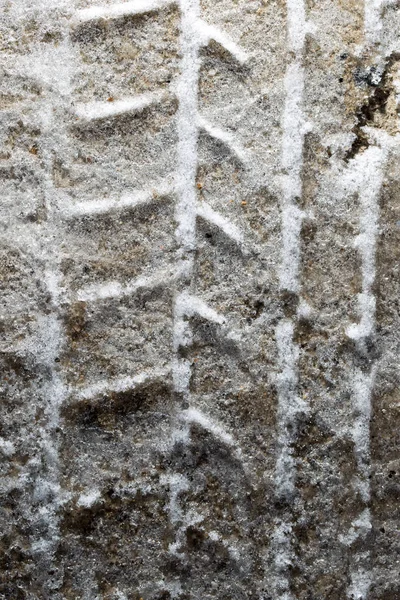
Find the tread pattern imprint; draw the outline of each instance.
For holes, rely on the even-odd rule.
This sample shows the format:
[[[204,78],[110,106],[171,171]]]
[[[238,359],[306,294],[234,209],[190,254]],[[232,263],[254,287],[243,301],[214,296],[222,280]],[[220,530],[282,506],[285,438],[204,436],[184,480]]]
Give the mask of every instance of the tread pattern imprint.
[[[0,599],[109,600],[394,600],[399,598],[399,351],[400,145],[397,102],[400,92],[399,3],[387,0],[128,0],[118,3],[105,0],[1,0],[1,245]]]

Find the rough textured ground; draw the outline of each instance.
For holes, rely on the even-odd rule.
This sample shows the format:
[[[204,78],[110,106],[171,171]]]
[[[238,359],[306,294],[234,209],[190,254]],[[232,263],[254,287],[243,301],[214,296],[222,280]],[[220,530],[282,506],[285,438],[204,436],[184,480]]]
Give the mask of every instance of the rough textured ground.
[[[396,600],[400,599],[399,454],[400,141],[397,114],[400,89],[400,3],[390,0],[140,0],[94,5],[88,0],[1,0],[0,291],[1,402],[0,407],[0,597],[9,600],[345,600]]]

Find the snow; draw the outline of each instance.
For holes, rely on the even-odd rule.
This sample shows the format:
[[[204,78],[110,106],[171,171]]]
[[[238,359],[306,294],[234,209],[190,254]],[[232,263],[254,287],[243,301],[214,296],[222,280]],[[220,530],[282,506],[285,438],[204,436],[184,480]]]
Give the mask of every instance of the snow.
[[[360,316],[360,323],[352,324],[347,330],[348,337],[360,342],[375,332],[375,300],[373,290],[376,269],[375,260],[379,220],[379,197],[382,185],[384,166],[386,162],[388,150],[387,144],[382,147],[371,146],[350,162],[349,169],[344,178],[343,184],[347,193],[358,192],[360,208],[359,219],[359,233],[356,238],[354,244],[360,254],[362,277],[362,292],[358,296],[358,308]]]
[[[296,386],[298,377],[297,372],[297,364],[299,353],[297,346],[293,344],[294,325],[292,321],[288,319],[281,320],[276,329],[276,339],[278,351],[278,359],[280,370],[279,380],[280,386],[284,389],[288,389]]]
[[[70,388],[70,394],[76,397],[80,400],[90,399],[103,394],[118,393],[134,389],[137,387],[146,383],[167,377],[172,368],[168,365],[163,367],[142,372],[135,376],[127,376],[112,380],[108,379],[80,389],[78,388]]]
[[[303,146],[304,134],[309,128],[306,123],[303,112],[304,76],[304,69],[299,61],[297,60],[288,66],[285,76],[285,90],[286,96],[283,117],[282,166],[287,171],[287,176],[284,180],[284,200],[287,202],[292,202],[301,196],[301,173],[303,161]]]
[[[222,426],[214,421],[208,416],[199,410],[194,408],[190,408],[180,413],[180,418],[187,423],[195,423],[199,425],[204,429],[209,432],[217,439],[229,446],[234,448],[238,448],[238,444],[230,433],[224,430]],[[238,454],[241,454],[240,449]]]
[[[125,193],[119,198],[107,198],[83,202],[79,202],[62,207],[62,212],[64,217],[69,218],[83,216],[97,215],[128,208],[132,208],[141,207],[152,202],[156,199],[172,196],[175,190],[173,183],[168,181],[156,184],[154,184],[143,190],[131,193]]]
[[[170,490],[169,507],[169,515],[171,523],[177,523],[183,520],[183,512],[178,499],[180,494],[189,490],[189,482],[186,476],[178,473],[174,473],[167,475],[163,475],[161,478],[161,485],[168,485]]]
[[[274,553],[274,564],[276,572],[272,587],[276,590],[274,598],[281,600],[294,600],[293,596],[289,591],[289,582],[287,576],[287,571],[293,563],[293,552],[291,539],[293,533],[291,524],[280,521],[276,521],[274,531],[272,536],[271,543]]]
[[[300,235],[302,223],[305,214],[295,206],[291,205],[283,208],[281,217],[282,221],[282,256],[279,276],[281,289],[288,290],[296,293],[300,290],[299,277],[300,251]]]
[[[154,92],[142,94],[131,98],[111,101],[98,101],[78,104],[75,111],[78,118],[87,121],[102,119],[116,116],[130,112],[138,112],[152,105],[162,102],[165,98],[165,92]]]
[[[15,448],[14,444],[10,441],[3,439],[5,438],[0,438],[0,452],[4,455],[8,457],[11,457],[15,452]]]
[[[116,298],[131,295],[142,289],[153,289],[171,282],[175,279],[177,273],[173,270],[161,270],[161,271],[145,276],[140,277],[124,284],[114,281],[110,281],[103,284],[92,284],[78,290],[75,297],[76,301],[82,301],[89,302],[100,301],[109,298]]]
[[[200,63],[199,56],[200,39],[196,29],[196,23],[199,17],[199,6],[197,0],[181,0],[180,4],[181,12],[181,27],[180,46],[182,54],[181,67],[181,74],[177,86],[177,95],[179,103],[178,114],[178,156],[177,185],[178,201],[176,207],[176,219],[178,224],[176,232],[176,236],[180,249],[181,259],[192,263],[192,253],[196,245],[196,196],[195,183],[197,167],[197,151],[198,129],[197,121],[198,113],[198,83]]]
[[[197,297],[186,292],[182,292],[177,298],[176,303],[176,318],[199,316],[207,320],[221,325],[225,322],[225,318],[210,307],[204,301]]]
[[[190,510],[185,513],[181,507],[179,500],[179,496],[190,489],[190,483],[187,477],[178,473],[173,473],[162,476],[161,483],[169,487],[169,502],[168,511],[171,524],[178,526],[174,542],[169,545],[169,552],[176,557],[180,554],[179,548],[183,545],[187,528],[191,525],[197,524],[203,521],[203,516],[199,514],[194,510]]]
[[[80,495],[77,502],[77,506],[86,508],[90,508],[92,506],[101,498],[101,494],[99,490],[97,489],[93,489],[86,493]]]
[[[234,42],[223,32],[219,29],[206,23],[202,20],[199,19],[196,24],[196,28],[198,32],[203,45],[207,45],[212,40],[218,43],[234,57],[240,64],[244,64],[247,59],[247,55],[239,45]]]
[[[280,290],[288,290],[298,294],[301,288],[299,278],[300,254],[300,236],[302,221],[305,215],[297,206],[298,201],[302,194],[302,177],[304,136],[311,128],[305,119],[303,111],[304,81],[304,69],[302,62],[306,33],[311,29],[306,20],[306,7],[302,0],[286,0],[289,49],[295,54],[293,61],[287,67],[284,84],[286,96],[282,122],[283,135],[282,144],[282,160],[283,174],[281,184],[281,228],[282,234],[281,263],[279,269]],[[290,319],[283,318],[276,327],[276,337],[279,372],[276,379],[278,393],[277,430],[279,453],[276,460],[274,481],[276,496],[292,499],[295,490],[296,464],[292,454],[292,445],[296,438],[296,418],[298,413],[307,410],[307,405],[297,395],[299,349],[294,341],[294,322]],[[276,600],[291,600],[288,571],[293,554],[292,541],[292,522],[289,520],[277,522],[273,536],[275,578],[274,589]]]
[[[295,60],[287,69],[285,77],[285,85],[286,97],[283,118],[282,165],[285,172],[282,178],[282,258],[280,270],[280,284],[282,288],[297,292],[299,288],[300,234],[302,221],[305,215],[295,204],[301,196],[302,186],[303,147],[305,133],[310,130],[310,126],[305,120],[302,107],[304,90],[304,69],[299,61]]]
[[[295,437],[295,421],[298,413],[306,411],[307,407],[306,403],[298,397],[296,390],[298,379],[298,373],[297,364],[299,356],[298,347],[293,343],[294,323],[288,319],[282,319],[276,329],[276,338],[279,366],[280,370],[276,378],[278,393],[278,412],[277,417],[278,443],[280,451],[276,464],[275,475],[275,488],[278,496],[290,497],[294,494],[295,478],[295,464],[292,454],[291,445]]]
[[[212,530],[208,532],[208,538],[212,541],[221,543],[228,551],[231,558],[236,561],[240,561],[241,555],[239,548],[237,546],[230,543],[220,535],[217,531]]]
[[[384,0],[364,0],[364,26],[367,45],[373,45],[379,43],[382,30],[382,25],[381,16],[384,4],[385,4]]]
[[[300,53],[303,51],[307,30],[305,6],[304,2],[300,0],[287,0],[286,4],[287,6],[288,33],[289,43],[289,48],[296,53]]]
[[[180,0],[181,24],[180,44],[181,54],[181,72],[176,89],[179,106],[177,116],[178,144],[178,161],[176,179],[177,200],[175,214],[177,225],[176,232],[178,267],[180,290],[175,300],[174,313],[173,340],[174,359],[172,365],[172,374],[174,390],[182,395],[187,403],[191,404],[190,384],[191,374],[191,361],[180,356],[180,348],[189,346],[192,342],[192,333],[189,319],[197,315],[204,319],[222,325],[226,320],[200,298],[189,292],[193,280],[194,254],[196,247],[196,218],[200,217],[219,227],[225,234],[239,244],[242,238],[240,232],[234,225],[206,204],[197,202],[196,181],[198,162],[197,147],[200,128],[229,147],[234,154],[242,159],[242,151],[228,133],[212,126],[198,114],[199,74],[200,64],[199,51],[201,46],[213,39],[224,46],[240,61],[245,58],[236,45],[216,29],[200,21],[200,0]],[[179,495],[189,488],[190,482],[179,474],[173,473],[168,476],[172,484],[170,488],[170,520],[172,524],[182,523],[175,531],[175,540],[169,547],[170,554],[179,555],[187,525],[201,522],[203,517],[192,511],[184,513],[179,503]],[[177,414],[176,426],[172,436],[175,443],[178,439],[188,444],[190,438],[190,422],[196,422],[209,431],[224,443],[235,446],[233,438],[218,424],[194,407]]]
[[[361,567],[351,571],[351,583],[347,591],[347,597],[350,599],[367,600],[368,594],[372,581],[371,571]]]
[[[66,135],[65,126],[60,125],[55,108],[69,110],[71,79],[74,72],[76,55],[71,48],[68,35],[65,35],[58,45],[38,46],[31,52],[18,60],[17,70],[37,83],[42,91],[40,107],[35,114],[36,124],[40,132],[39,145],[41,149],[41,171],[43,175],[44,204],[47,218],[41,227],[36,229],[36,240],[29,246],[39,264],[38,277],[40,272],[50,300],[48,307],[37,315],[35,332],[31,335],[25,349],[33,354],[48,374],[36,392],[41,401],[39,407],[43,412],[43,425],[37,428],[37,456],[43,468],[40,478],[32,462],[33,494],[33,504],[31,508],[32,530],[31,542],[33,552],[41,554],[40,559],[45,561],[49,570],[59,541],[59,510],[63,500],[59,479],[59,445],[57,432],[60,424],[60,409],[67,396],[67,389],[56,363],[65,342],[60,307],[63,295],[58,234],[59,219],[57,205],[62,194],[54,184],[52,177],[54,153],[63,151]],[[48,6],[38,5],[37,10],[48,11]]]
[[[363,129],[370,139],[370,146],[351,161],[343,182],[346,192],[358,194],[359,208],[359,231],[354,244],[361,258],[362,291],[358,296],[358,309],[360,320],[347,328],[347,335],[359,345],[364,346],[367,338],[374,335],[376,327],[376,302],[373,288],[376,275],[376,250],[379,231],[379,199],[382,187],[384,171],[389,150],[394,141],[387,133],[367,128]],[[360,537],[365,537],[372,528],[371,515],[368,507],[371,495],[370,482],[370,423],[372,411],[372,397],[376,365],[372,364],[368,373],[356,368],[351,379],[352,393],[353,421],[351,432],[357,464],[357,474],[354,484],[366,507],[354,522],[343,542],[348,544]],[[346,592],[348,599],[367,600],[372,580],[371,568],[369,568],[370,551],[356,550],[350,570],[350,584]],[[383,5],[382,0],[365,0],[364,24],[365,38],[365,46],[379,46],[382,28],[381,16]]]
[[[228,132],[220,128],[214,126],[202,116],[198,116],[197,120],[199,128],[205,132],[209,136],[226,146],[233,155],[245,166],[248,162],[248,158],[244,149],[235,141],[235,137]]]
[[[85,21],[101,19],[109,19],[135,15],[153,11],[164,7],[172,3],[172,0],[134,0],[125,2],[113,4],[110,6],[94,6],[78,11],[77,18],[81,21]]]
[[[352,397],[354,417],[352,432],[352,436],[354,443],[355,453],[357,462],[358,472],[362,479],[361,483],[367,483],[361,489],[363,500],[368,503],[370,498],[369,479],[370,447],[370,422],[372,410],[371,401],[374,379],[374,369],[367,373],[357,369],[354,374],[352,383],[353,391]]]
[[[361,514],[351,524],[351,528],[345,536],[341,535],[339,536],[339,540],[343,543],[348,546],[352,545],[357,539],[361,538],[365,538],[372,528],[371,515],[369,508],[365,508]]]
[[[212,322],[220,324],[224,324],[224,318],[211,308],[201,299],[185,291],[178,295],[175,302],[174,315],[174,328],[173,345],[176,352],[181,347],[188,347],[192,342],[192,337],[190,324],[186,317],[190,317],[198,316]]]
[[[192,334],[190,324],[186,317],[199,316],[204,319],[221,325],[225,322],[224,318],[211,308],[201,299],[186,292],[183,292],[177,296],[175,303],[174,314],[173,347],[176,354],[179,352],[179,348],[189,347],[192,342]],[[173,362],[173,379],[175,390],[187,396],[189,388],[191,366],[189,360],[176,357]]]
[[[190,380],[191,376],[191,362],[186,359],[179,359],[175,358],[173,362],[173,381],[174,389],[177,393],[186,394],[189,389]],[[178,340],[182,338],[177,336]],[[174,339],[174,345],[177,343]]]
[[[213,210],[206,202],[202,201],[197,204],[197,215],[209,223],[219,228],[226,236],[237,244],[243,244],[243,235],[239,228],[219,213]]]

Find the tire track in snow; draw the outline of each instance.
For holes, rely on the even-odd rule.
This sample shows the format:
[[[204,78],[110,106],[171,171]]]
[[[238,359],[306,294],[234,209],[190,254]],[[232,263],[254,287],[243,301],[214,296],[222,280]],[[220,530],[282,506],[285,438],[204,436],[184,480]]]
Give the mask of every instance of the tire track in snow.
[[[351,162],[351,170],[348,174],[348,186],[359,194],[359,232],[354,244],[360,256],[361,264],[362,289],[358,297],[359,322],[351,325],[347,330],[347,334],[362,355],[368,356],[367,344],[376,336],[376,300],[373,288],[376,280],[376,253],[379,230],[379,200],[389,147],[388,136],[384,131],[376,136],[371,132],[371,144],[365,152],[355,157]],[[355,367],[350,382],[352,398],[353,420],[351,435],[353,440],[357,469],[357,476],[355,487],[363,505],[363,510],[354,522],[348,536],[350,544],[353,539],[365,540],[372,529],[372,521],[370,509],[371,493],[370,477],[371,469],[370,442],[370,423],[372,412],[372,401],[376,364],[372,363],[367,371]],[[349,599],[355,598],[364,600],[368,598],[372,580],[371,551],[362,543],[351,559],[349,576],[350,582],[346,593]],[[379,58],[382,30],[382,11],[385,4],[384,0],[365,0],[364,9],[364,25],[365,47],[371,51],[377,51]]]
[[[351,325],[347,330],[348,337],[353,340],[358,351],[364,356],[368,356],[368,343],[376,336],[376,301],[373,288],[376,275],[376,252],[379,222],[379,199],[388,152],[387,141],[384,136],[381,147],[373,145],[353,160],[348,175],[348,186],[359,192],[359,233],[354,243],[359,253],[361,261],[362,290],[358,297],[359,322]],[[351,380],[353,419],[351,435],[353,440],[358,474],[354,489],[359,493],[364,509],[354,524],[357,533],[356,537],[364,538],[372,528],[370,509],[370,422],[372,411],[372,399],[376,367],[373,363],[367,371],[355,367]],[[355,597],[365,600],[372,582],[370,568],[370,550],[356,552],[353,558],[353,564],[350,571],[351,582],[347,592],[349,598]]]
[[[287,32],[289,49],[294,55],[294,60],[288,65],[285,76],[285,90],[286,96],[283,117],[282,164],[284,171],[281,194],[282,252],[279,273],[280,291],[296,295],[300,292],[299,272],[300,262],[300,231],[304,215],[297,205],[302,193],[302,176],[304,135],[308,129],[303,110],[304,78],[303,58],[306,34],[310,30],[306,19],[305,4],[296,0],[287,0]],[[282,319],[276,329],[279,374],[277,380],[278,397],[277,422],[278,454],[275,471],[275,491],[277,499],[286,507],[285,515],[276,519],[272,543],[274,554],[274,591],[276,599],[291,600],[293,596],[290,591],[289,570],[295,559],[293,545],[293,523],[291,505],[295,495],[296,466],[292,448],[297,436],[297,421],[299,414],[306,410],[306,404],[297,396],[299,351],[294,339],[295,322],[294,317]]]
[[[60,410],[67,396],[67,389],[61,372],[57,365],[65,340],[61,306],[63,293],[59,241],[60,222],[57,206],[59,191],[53,182],[54,155],[59,153],[64,144],[66,135],[64,127],[58,127],[57,110],[61,105],[61,110],[67,105],[70,91],[71,61],[69,43],[66,35],[55,52],[51,50],[41,55],[41,69],[46,86],[46,95],[42,103],[39,118],[41,122],[41,152],[44,175],[44,196],[46,220],[39,230],[40,259],[44,266],[44,281],[50,300],[48,314],[39,316],[39,326],[34,351],[41,363],[45,366],[47,373],[41,392],[43,396],[43,412],[46,420],[39,433],[39,447],[41,467],[36,471],[33,495],[33,520],[35,533],[32,539],[32,550],[38,572],[37,577],[43,587],[43,594],[55,594],[61,582],[56,563],[56,555],[60,538],[59,521],[59,512],[63,502],[63,495],[60,485],[59,435],[60,421]]]
[[[242,63],[245,59],[245,53],[224,34],[216,28],[209,26],[200,19],[200,0],[180,0],[181,23],[180,46],[182,54],[180,76],[177,84],[178,112],[178,160],[176,180],[177,203],[175,211],[177,224],[176,237],[178,247],[177,258],[177,293],[174,309],[173,344],[174,356],[172,370],[174,391],[181,406],[174,418],[175,422],[172,444],[179,442],[190,443],[190,429],[193,422],[200,425],[223,443],[235,446],[230,434],[208,416],[202,413],[192,405],[190,389],[191,360],[181,354],[183,350],[190,347],[192,342],[192,333],[189,319],[196,314],[207,321],[222,325],[226,320],[195,295],[193,276],[196,246],[196,221],[199,216],[214,224],[239,245],[243,242],[242,234],[235,225],[204,203],[197,203],[196,180],[198,164],[197,147],[200,130],[204,130],[212,137],[221,141],[237,156],[238,151],[234,140],[223,131],[212,126],[198,114],[198,104],[200,68],[200,49],[213,38]],[[169,486],[171,497],[171,512],[170,519],[175,531],[175,540],[170,546],[170,553],[183,559],[180,549],[184,541],[184,533],[189,526],[202,521],[203,517],[199,514],[186,514],[180,505],[179,495],[190,490],[190,484],[186,476],[171,472],[165,479],[165,484]],[[175,581],[171,588],[175,592],[180,589],[180,584]],[[245,161],[245,155],[239,151],[241,158]],[[236,449],[237,456],[241,456],[240,449]]]

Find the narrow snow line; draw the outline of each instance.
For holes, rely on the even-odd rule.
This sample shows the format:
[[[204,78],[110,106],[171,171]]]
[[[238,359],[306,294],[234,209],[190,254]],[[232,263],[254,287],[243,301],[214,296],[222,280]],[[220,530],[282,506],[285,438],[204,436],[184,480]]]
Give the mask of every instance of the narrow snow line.
[[[143,289],[154,289],[161,286],[165,286],[172,281],[176,279],[177,275],[173,270],[161,270],[151,275],[139,277],[130,282],[123,284],[116,281],[112,281],[102,284],[92,284],[78,290],[73,297],[69,299],[69,302],[79,301],[90,302],[95,302],[111,298],[117,298],[132,295]]]
[[[119,198],[108,198],[97,200],[65,205],[61,207],[61,213],[64,218],[72,218],[86,216],[105,214],[110,212],[133,208],[140,207],[166,197],[172,196],[175,190],[174,185],[168,182],[154,185],[145,189],[130,193],[125,193]]]
[[[130,98],[113,101],[97,101],[78,104],[75,111],[77,117],[82,120],[88,122],[113,117],[132,112],[139,112],[148,107],[160,103],[168,97],[167,92],[153,92],[143,94]]]
[[[211,530],[208,534],[210,540],[221,543],[228,551],[231,558],[236,561],[240,561],[241,553],[236,543],[231,543],[223,537],[215,530]]]
[[[203,20],[199,19],[196,24],[196,28],[201,40],[202,45],[206,46],[212,40],[221,46],[235,58],[240,64],[244,64],[247,61],[248,57],[245,51],[237,44],[232,40],[221,30],[204,22]]]
[[[280,451],[277,461],[275,475],[275,488],[279,497],[290,498],[295,492],[295,464],[292,454],[292,445],[296,438],[296,421],[298,414],[307,411],[307,404],[300,399],[296,391],[298,383],[298,367],[299,349],[293,341],[294,329],[294,322],[290,319],[282,319],[276,329],[276,338],[278,353],[279,374],[276,379],[279,399],[278,406],[278,444]]]
[[[304,69],[301,64],[301,57],[296,57],[295,62],[288,66],[285,77],[285,88],[286,96],[283,119],[283,135],[282,164],[284,171],[282,182],[282,236],[283,240],[282,259],[280,270],[280,284],[282,289],[286,289],[297,293],[299,289],[300,241],[300,231],[304,213],[297,207],[297,203],[302,193],[302,184],[303,148],[304,136],[309,127],[305,120],[302,106],[304,90]]]
[[[220,229],[227,237],[240,246],[243,242],[243,235],[239,228],[226,218],[219,213],[213,210],[206,202],[202,201],[197,204],[197,216]]]
[[[302,178],[304,135],[309,129],[303,112],[304,78],[303,58],[306,33],[312,29],[306,19],[306,12],[304,0],[287,0],[288,28],[288,40],[289,50],[294,53],[293,62],[287,66],[284,83],[286,96],[282,122],[283,133],[282,146],[282,165],[283,169],[281,202],[282,238],[281,262],[279,271],[280,289],[298,294],[300,290],[299,272],[300,262],[300,235],[303,213],[297,206],[302,194]],[[282,319],[276,328],[279,374],[277,378],[278,401],[277,416],[277,437],[279,453],[276,463],[275,474],[275,492],[277,497],[285,500],[290,504],[295,494],[296,464],[293,454],[293,446],[297,437],[297,416],[307,410],[307,405],[297,396],[299,351],[294,339],[295,322],[291,319]],[[294,564],[295,555],[293,547],[293,527],[292,518],[287,511],[286,515],[276,520],[272,543],[274,551],[274,590],[276,600],[292,600],[293,596],[290,590],[290,567]]]
[[[114,380],[108,379],[83,388],[73,387],[69,387],[69,395],[73,398],[79,400],[89,400],[101,395],[116,393],[120,393],[133,390],[147,383],[163,379],[169,375],[171,371],[171,365],[160,368],[144,371],[133,377],[129,376],[119,378]]]
[[[101,19],[112,19],[143,14],[157,10],[174,3],[174,0],[134,0],[126,2],[113,4],[106,6],[94,6],[84,9],[78,11],[76,15],[78,20],[82,22]]]
[[[374,380],[374,370],[368,373],[364,373],[358,368],[354,374],[352,381],[353,386],[352,395],[354,418],[352,430],[352,435],[357,465],[358,475],[356,486],[365,505],[368,506],[370,499],[370,484],[369,480],[370,470],[370,422],[372,410],[371,400]]]
[[[298,293],[300,288],[299,277],[300,253],[300,235],[302,223],[305,214],[294,204],[290,204],[286,206],[282,206],[281,212],[282,230],[282,260],[280,268],[280,285],[281,289]]]
[[[348,336],[356,341],[360,341],[373,334],[375,329],[375,299],[373,289],[376,272],[375,260],[379,221],[379,199],[382,183],[384,166],[386,162],[387,151],[384,147],[370,146],[365,152],[361,154],[351,162],[351,171],[343,178],[346,185],[355,187],[359,194],[360,211],[359,222],[359,233],[355,241],[355,245],[361,257],[362,291],[358,298],[360,320],[359,324],[352,324],[347,331]]]
[[[365,350],[367,340],[374,336],[376,328],[376,301],[373,288],[376,276],[376,249],[379,230],[379,199],[390,142],[382,138],[382,147],[372,145],[350,163],[349,170],[344,179],[344,184],[348,190],[358,192],[359,202],[359,233],[354,244],[360,254],[362,279],[362,290],[358,297],[359,322],[351,325],[347,330],[347,334],[360,348]],[[351,379],[353,414],[352,434],[358,472],[355,486],[365,506],[369,510],[370,496],[370,422],[372,410],[372,396],[374,384],[375,366],[372,365],[368,374],[356,368]],[[355,553],[350,571],[350,585],[347,591],[347,598],[357,597],[363,600],[367,599],[372,581],[370,569],[370,552],[362,550]],[[370,511],[363,510],[363,519],[368,529],[372,527]]]
[[[179,104],[177,116],[178,142],[177,190],[178,198],[176,209],[177,226],[176,235],[179,248],[178,260],[185,264],[188,280],[192,276],[193,262],[193,255],[196,245],[196,190],[195,186],[197,166],[198,116],[198,98],[199,70],[200,66],[199,55],[200,40],[196,32],[196,26],[199,16],[199,0],[180,0],[181,24],[180,46],[182,55],[181,64],[181,74],[177,86],[177,95]]]
[[[45,314],[39,313],[37,320],[37,334],[32,341],[32,348],[26,350],[35,352],[37,360],[48,374],[37,396],[37,402],[44,402],[40,408],[44,413],[43,425],[38,424],[38,455],[34,456],[30,462],[35,470],[31,521],[32,527],[31,549],[38,572],[36,578],[43,577],[43,573],[58,572],[55,566],[56,554],[60,538],[59,519],[59,512],[65,498],[60,483],[59,438],[60,410],[67,397],[67,388],[58,365],[59,357],[65,342],[61,303],[63,295],[62,283],[60,239],[60,220],[56,205],[61,193],[55,186],[52,175],[53,171],[54,151],[62,152],[66,133],[62,125],[54,119],[54,106],[66,108],[69,104],[70,85],[72,69],[71,49],[66,35],[56,50],[50,50],[38,67],[38,57],[33,56],[31,67],[35,78],[43,88],[40,118],[44,195],[47,219],[37,231],[39,236],[37,247],[40,263],[44,264],[44,284],[48,292],[49,302]],[[42,591],[45,596],[51,593],[44,578]]]
[[[36,539],[32,540],[32,551],[37,556],[39,563],[53,561],[59,539],[59,523],[58,512],[62,502],[62,496],[59,481],[59,464],[57,432],[60,420],[60,409],[65,401],[67,394],[66,386],[56,366],[56,362],[64,342],[64,334],[59,312],[62,290],[59,283],[61,278],[58,261],[57,250],[54,246],[43,247],[47,264],[44,276],[45,283],[51,300],[51,314],[38,318],[38,324],[40,328],[38,344],[35,349],[38,357],[47,367],[51,376],[49,381],[43,384],[42,395],[45,400],[44,413],[46,417],[46,423],[40,430],[40,445],[45,472],[38,476],[35,482],[34,501],[45,505],[46,523],[45,531]],[[47,177],[45,194],[48,218],[46,224],[46,229],[54,234],[57,229],[57,223],[52,205],[53,187],[50,174]],[[41,520],[41,515],[44,511],[43,507],[38,509],[38,519]],[[53,235],[48,237],[53,240]],[[48,241],[43,242],[47,245]]]
[[[194,256],[196,248],[196,225],[197,209],[196,178],[198,162],[197,149],[199,131],[198,122],[198,96],[200,63],[199,52],[202,41],[197,29],[200,12],[200,0],[179,0],[181,19],[180,28],[181,71],[177,86],[178,109],[177,116],[178,142],[178,158],[176,184],[177,198],[175,216],[177,224],[176,233],[178,271],[180,275],[178,282],[178,291],[174,308],[173,343],[174,358],[172,368],[173,389],[182,402],[182,406],[190,406],[191,361],[181,354],[182,348],[190,346],[192,339],[191,325],[186,318],[197,311],[204,312],[205,307],[192,299],[189,292],[192,285],[194,266]],[[168,551],[173,555],[178,555],[183,544],[187,525],[201,518],[196,515],[185,514],[181,506],[180,495],[189,489],[190,484],[187,479],[176,473],[171,473],[169,517],[175,531],[175,538]],[[179,409],[175,417],[174,429],[172,433],[172,444],[177,443],[178,439],[187,445],[190,434],[189,423],[179,421]]]
[[[181,412],[179,416],[183,421],[190,424],[193,423],[197,424],[210,433],[217,439],[218,439],[223,443],[235,449],[238,455],[241,456],[241,451],[232,435],[225,430],[222,426],[209,418],[209,417],[199,410],[194,408],[190,408]]]
[[[203,300],[186,292],[182,292],[176,299],[176,314],[178,318],[191,317],[197,315],[209,321],[219,324],[225,323],[225,318],[207,305]]]
[[[225,146],[229,150],[232,155],[238,159],[240,163],[244,166],[248,165],[248,156],[244,148],[241,147],[236,141],[234,136],[230,133],[220,128],[216,127],[211,124],[204,118],[199,115],[197,119],[198,121],[198,127],[210,137]]]
[[[198,110],[198,92],[200,63],[199,56],[199,50],[201,42],[196,32],[196,24],[199,18],[200,11],[199,0],[180,0],[181,23],[180,44],[182,58],[181,63],[181,72],[177,86],[178,108],[177,117],[178,139],[178,158],[176,182],[177,200],[175,212],[177,225],[176,232],[178,270],[181,276],[183,287],[190,285],[193,273],[194,252],[196,247],[196,190],[195,185],[198,159],[197,154],[198,130],[197,120]],[[181,394],[188,402],[189,394],[190,370],[190,361],[178,355],[180,346],[190,342],[191,338],[189,326],[183,319],[179,305],[179,295],[174,310],[173,344],[175,355],[173,363],[173,379],[175,391]]]

